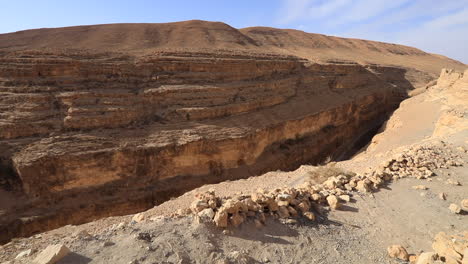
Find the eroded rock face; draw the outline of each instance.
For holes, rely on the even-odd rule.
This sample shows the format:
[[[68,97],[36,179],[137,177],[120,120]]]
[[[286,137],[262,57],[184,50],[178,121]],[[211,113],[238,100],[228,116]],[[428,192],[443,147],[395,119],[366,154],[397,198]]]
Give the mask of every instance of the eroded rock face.
[[[2,238],[24,235],[70,223],[78,223],[114,214],[132,213],[149,207],[199,185],[255,175],[278,169],[289,170],[308,162],[315,163],[347,151],[359,137],[385,120],[403,98],[403,90],[378,77],[371,71],[357,64],[311,64],[294,57],[270,55],[227,53],[186,53],[164,52],[138,57],[102,54],[18,52],[3,54],[0,58],[0,106],[3,110],[0,116],[0,131],[1,165],[11,178],[15,178],[21,192],[27,197],[2,216]],[[394,75],[393,80],[405,77]]]

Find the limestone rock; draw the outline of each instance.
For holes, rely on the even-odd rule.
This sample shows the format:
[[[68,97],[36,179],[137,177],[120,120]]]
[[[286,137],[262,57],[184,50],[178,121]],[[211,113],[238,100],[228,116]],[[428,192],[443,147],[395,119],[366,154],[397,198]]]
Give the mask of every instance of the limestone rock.
[[[403,246],[399,245],[393,245],[389,247],[388,246],[387,251],[389,256],[393,258],[397,258],[401,260],[407,261],[409,260],[409,256],[406,250]]]
[[[202,220],[207,221],[211,221],[215,215],[215,213],[212,208],[207,208],[198,213],[198,215]]]
[[[351,202],[349,201],[351,200],[349,195],[341,195],[339,196],[340,200],[347,202]]]
[[[59,244],[55,245],[50,245],[45,249],[34,259],[34,263],[39,264],[52,264],[56,263],[70,253],[70,251],[66,246]]]
[[[457,214],[461,213],[461,208],[456,204],[452,203],[451,205],[450,203],[449,209],[452,213]]]
[[[237,213],[233,214],[229,219],[229,222],[235,227],[236,227],[243,223],[245,219],[244,218],[241,214]]]
[[[457,240],[452,238],[444,233],[445,232],[440,232],[435,236],[434,241],[432,247],[436,253],[440,256],[445,258],[445,263],[460,263],[462,259],[461,251],[463,247],[467,247],[468,244],[464,245],[458,245]]]
[[[284,206],[280,206],[278,210],[278,213],[279,217],[285,219],[283,218],[288,218],[290,215],[288,208]]]
[[[194,200],[196,201],[192,202],[191,207],[190,205],[191,210],[195,213],[201,212],[201,211],[210,207],[208,203],[202,200]]]
[[[439,193],[438,197],[440,198],[438,199],[445,200],[446,200],[446,195],[443,191],[442,193]]]
[[[327,197],[327,201],[331,209],[334,210],[338,209],[340,206],[340,204],[337,197],[335,195],[331,195]]]
[[[364,181],[362,180],[360,181],[358,181],[355,188],[356,188],[356,190],[362,193],[366,193],[370,191],[369,185]]]
[[[308,220],[313,221],[317,220],[316,219],[316,217],[314,213],[310,212],[306,212],[303,214]]]
[[[139,214],[135,214],[132,218],[132,222],[133,221],[138,223],[144,221],[145,217],[144,213],[137,213]]]
[[[214,219],[215,225],[218,227],[224,228],[228,226],[228,215],[227,213],[223,211],[220,211],[215,214]]]
[[[30,255],[32,251],[31,249],[27,249],[29,250],[25,250],[19,253],[15,258],[15,259],[19,259],[25,257],[30,256]]]
[[[437,253],[433,252],[424,252],[419,255],[417,259],[416,264],[434,264],[437,259]]]
[[[468,199],[463,199],[460,204],[461,204],[461,208],[466,211],[468,211]]]

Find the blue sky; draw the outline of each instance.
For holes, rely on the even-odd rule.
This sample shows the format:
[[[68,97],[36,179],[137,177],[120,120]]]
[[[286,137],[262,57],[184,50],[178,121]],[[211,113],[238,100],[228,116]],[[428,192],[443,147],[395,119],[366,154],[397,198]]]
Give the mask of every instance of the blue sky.
[[[428,52],[438,53],[468,63],[468,0],[299,0],[239,0],[235,1],[209,0],[167,0],[163,1],[137,0],[82,0],[78,1],[68,0],[0,0],[0,33],[4,33],[33,28],[111,23],[140,22],[169,22],[194,19],[225,22],[237,28],[252,26],[268,26],[282,28],[294,28],[309,32],[390,42],[414,46]]]

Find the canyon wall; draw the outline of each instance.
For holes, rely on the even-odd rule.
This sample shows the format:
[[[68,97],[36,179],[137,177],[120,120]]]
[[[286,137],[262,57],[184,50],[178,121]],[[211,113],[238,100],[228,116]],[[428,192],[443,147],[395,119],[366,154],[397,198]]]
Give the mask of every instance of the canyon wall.
[[[305,163],[318,163],[329,157],[336,158],[349,151],[360,138],[383,122],[405,96],[405,70],[378,66],[366,67],[352,63],[312,63],[292,56],[236,52],[160,52],[139,56],[106,53],[19,51],[0,53],[0,165],[2,193],[10,203],[3,203],[0,218],[1,243],[15,236],[25,236],[67,224],[78,224],[105,216],[126,214],[143,210],[200,185],[253,176],[273,170],[292,170]]]

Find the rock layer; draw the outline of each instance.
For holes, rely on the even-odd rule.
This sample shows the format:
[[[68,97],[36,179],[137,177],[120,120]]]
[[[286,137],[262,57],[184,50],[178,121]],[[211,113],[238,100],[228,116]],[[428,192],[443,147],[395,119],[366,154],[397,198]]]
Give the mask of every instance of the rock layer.
[[[313,64],[295,57],[270,54],[231,52],[160,52],[142,56],[72,52],[30,52],[7,52],[0,57],[0,137],[2,186],[10,197],[19,197],[15,203],[5,206],[0,231],[3,243],[14,236],[24,236],[63,225],[80,223],[106,216],[137,212],[200,185],[261,174],[273,170],[292,170],[305,163],[316,163],[347,152],[360,137],[381,124],[404,97],[404,89],[397,84],[406,82],[404,71],[383,69],[376,66],[364,67],[354,63],[326,64]],[[378,74],[379,70],[387,73],[385,78]]]

